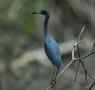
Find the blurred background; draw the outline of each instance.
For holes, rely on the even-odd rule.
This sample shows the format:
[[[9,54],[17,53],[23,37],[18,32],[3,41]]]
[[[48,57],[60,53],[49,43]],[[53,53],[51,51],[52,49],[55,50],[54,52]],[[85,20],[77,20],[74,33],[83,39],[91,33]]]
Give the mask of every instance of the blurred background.
[[[52,67],[45,54],[43,48],[43,29],[44,17],[39,15],[33,16],[30,11],[39,11],[43,9],[47,9],[50,14],[50,18],[48,24],[49,32],[55,40],[59,43],[61,50],[62,56],[62,60],[64,64],[63,69],[67,63],[71,60],[71,51],[75,42],[76,42],[79,34],[85,23],[86,27],[81,39],[86,41],[86,43],[82,43],[80,46],[82,51],[81,56],[85,55],[91,51],[94,42],[95,36],[95,0],[0,0],[0,90],[46,90],[49,84],[51,78],[52,72]],[[70,67],[58,81],[58,83],[54,89],[52,90],[85,90],[84,74],[84,70],[80,67],[78,75],[77,82],[74,82],[74,77],[76,69],[76,67],[78,63],[77,62],[70,66]],[[95,55],[94,55],[92,56],[91,56],[85,60],[85,65],[88,71],[93,77],[94,79],[95,73]],[[88,87],[92,82],[92,80],[89,78]],[[94,86],[92,90],[95,90]]]

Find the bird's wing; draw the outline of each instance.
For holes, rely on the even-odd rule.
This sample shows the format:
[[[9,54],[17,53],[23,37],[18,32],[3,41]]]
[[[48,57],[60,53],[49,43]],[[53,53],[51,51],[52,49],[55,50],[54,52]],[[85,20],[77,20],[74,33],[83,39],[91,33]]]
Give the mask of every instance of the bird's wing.
[[[45,51],[48,57],[51,61],[53,64],[61,63],[61,56],[60,49],[58,45],[52,38],[48,38],[45,42]]]

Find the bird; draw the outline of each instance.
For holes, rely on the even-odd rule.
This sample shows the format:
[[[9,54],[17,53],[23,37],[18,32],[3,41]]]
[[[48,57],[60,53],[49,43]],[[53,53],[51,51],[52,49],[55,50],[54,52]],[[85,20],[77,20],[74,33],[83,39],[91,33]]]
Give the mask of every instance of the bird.
[[[50,85],[54,86],[56,83],[57,76],[60,68],[62,64],[61,54],[60,49],[58,44],[52,37],[49,33],[48,30],[48,21],[50,16],[47,10],[42,10],[38,12],[36,11],[32,12],[32,14],[39,14],[45,16],[44,25],[44,40],[43,38],[44,42],[44,49],[45,53],[50,61],[51,61],[53,68],[53,72],[52,77],[50,83]]]

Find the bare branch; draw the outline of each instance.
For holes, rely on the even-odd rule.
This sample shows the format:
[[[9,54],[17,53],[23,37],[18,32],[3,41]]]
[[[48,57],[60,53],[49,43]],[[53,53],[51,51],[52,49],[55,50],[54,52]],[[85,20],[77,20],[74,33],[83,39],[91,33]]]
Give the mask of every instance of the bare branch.
[[[75,47],[80,44],[86,42],[85,40],[81,40],[83,41],[79,41],[74,44],[74,48]]]
[[[86,25],[86,23],[82,28],[78,38],[78,40],[79,42],[81,38],[85,29]]]
[[[58,73],[57,80],[63,73],[64,75],[64,73],[70,66],[73,62],[78,61],[79,61],[80,58],[81,60],[86,58],[94,54],[95,52],[92,52],[84,56],[79,58],[75,58],[70,61],[59,74]],[[93,79],[93,80],[95,80],[95,79],[92,78],[92,77],[87,71],[85,68],[86,72],[87,73],[88,73],[88,76]],[[53,88],[51,84],[47,89],[47,90],[51,90],[51,88]],[[83,66],[84,66],[84,65],[83,64]]]
[[[93,45],[92,51],[94,51],[95,47],[95,41]]]
[[[76,59],[75,58],[74,54],[75,52],[74,53],[74,48],[73,46],[72,55],[72,60]]]
[[[77,77],[80,64],[80,63],[79,61],[76,71],[74,81],[76,82]]]
[[[59,78],[69,67],[75,60],[76,62],[76,59],[72,60],[64,67],[64,69],[58,74],[57,78]]]
[[[81,58],[81,60],[84,59],[94,54],[95,54],[95,52],[91,52],[86,55],[82,57],[78,58],[72,57],[75,59],[73,59],[65,66],[63,70],[59,73],[58,78],[64,73],[71,64],[75,61],[79,61]],[[72,49],[72,51],[73,51],[73,50]],[[74,56],[74,55],[73,54],[73,56]],[[82,62],[83,61],[81,61],[81,62]],[[83,64],[83,66],[84,66],[84,65]],[[94,79],[93,78],[93,80],[94,80]]]
[[[80,34],[79,34],[77,42],[74,44],[74,47],[77,47],[78,58],[80,58],[80,50],[79,45],[79,44],[83,42],[81,41],[80,40],[83,34],[86,24],[82,27]],[[79,62],[77,67],[75,76],[74,81],[76,81],[77,77],[80,64],[82,62],[81,59],[79,59]]]
[[[66,65],[62,71],[58,74],[57,79],[67,70],[74,61],[76,61],[76,59],[72,60]],[[51,90],[52,86],[53,85],[50,85],[47,90]]]
[[[90,75],[85,66],[83,61],[81,60],[80,55],[80,49],[77,43],[78,56],[79,59],[80,57],[79,61],[76,72],[75,76],[75,80],[76,80],[79,67],[79,66],[81,62],[82,67],[83,66],[85,73],[85,85],[87,82],[87,75],[93,80],[94,80],[92,76]]]
[[[89,90],[91,90],[95,84],[95,80],[88,89]]]

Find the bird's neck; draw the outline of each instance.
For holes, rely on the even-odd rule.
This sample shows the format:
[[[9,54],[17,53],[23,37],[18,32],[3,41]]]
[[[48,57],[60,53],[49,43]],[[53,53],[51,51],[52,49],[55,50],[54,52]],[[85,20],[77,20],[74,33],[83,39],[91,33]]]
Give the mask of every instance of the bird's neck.
[[[46,15],[45,17],[44,28],[44,35],[46,36],[48,33],[48,25],[49,15]]]

